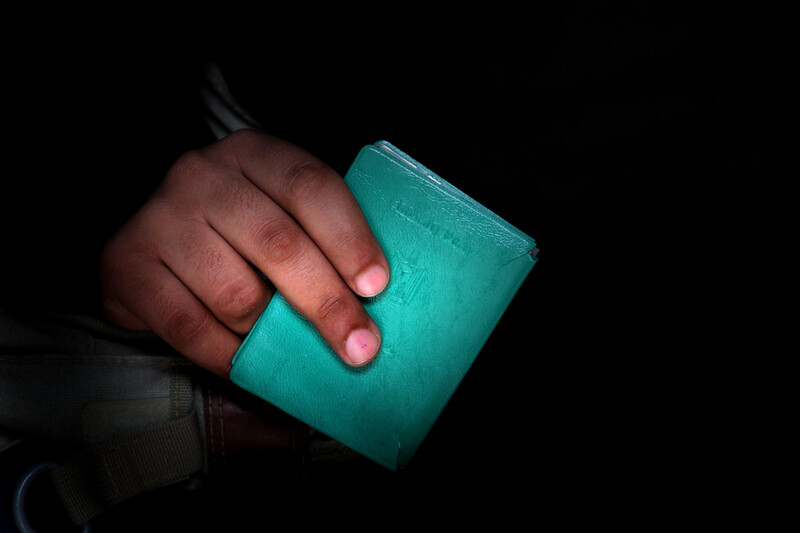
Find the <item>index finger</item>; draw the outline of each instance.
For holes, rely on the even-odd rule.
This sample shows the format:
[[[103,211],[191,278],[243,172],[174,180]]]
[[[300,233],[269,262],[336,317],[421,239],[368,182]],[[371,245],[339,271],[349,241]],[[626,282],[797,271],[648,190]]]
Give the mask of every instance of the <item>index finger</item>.
[[[230,139],[236,143],[236,163],[244,176],[262,190],[295,219],[325,255],[348,286],[357,294],[367,297],[379,294],[388,283],[390,274],[389,264],[359,205],[344,181],[333,169],[302,148],[285,141],[253,132],[241,132]]]

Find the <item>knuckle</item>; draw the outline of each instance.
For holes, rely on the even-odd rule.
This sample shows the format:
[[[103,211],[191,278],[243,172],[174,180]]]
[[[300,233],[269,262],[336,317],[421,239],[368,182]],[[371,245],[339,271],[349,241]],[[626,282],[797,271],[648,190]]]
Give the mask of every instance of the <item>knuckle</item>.
[[[165,178],[157,190],[154,198],[164,201],[169,205],[188,205],[197,201],[202,193],[211,194],[217,191],[209,191],[208,186],[220,181],[219,176],[224,174],[221,170],[224,166],[201,149],[186,152],[179,156],[169,169]]]
[[[209,147],[215,153],[220,154],[232,164],[254,151],[260,151],[264,145],[264,140],[270,138],[266,134],[252,129],[244,128],[233,132],[229,134]]]
[[[244,128],[235,131],[226,136],[218,142],[221,144],[229,144],[235,146],[251,143],[259,139],[264,137],[264,134],[252,129]]]
[[[288,220],[277,220],[265,225],[257,234],[258,242],[262,243],[263,254],[268,262],[279,264],[286,263],[291,261],[299,256],[303,248],[300,230]]]
[[[166,328],[170,336],[183,342],[192,341],[202,332],[207,323],[209,315],[199,310],[184,308],[171,310],[165,321]]]
[[[205,173],[210,163],[209,158],[198,150],[193,150],[184,153],[174,162],[168,173],[167,178],[171,180],[180,180],[191,179],[199,174]]]
[[[326,192],[329,181],[330,174],[322,164],[312,160],[306,159],[300,159],[291,163],[283,173],[283,177],[281,182],[283,195],[292,202],[303,203],[318,197]]]
[[[242,281],[238,281],[228,285],[221,290],[217,298],[217,306],[224,315],[237,322],[247,319],[258,308],[265,299],[265,293],[256,285]]]
[[[323,321],[340,314],[347,308],[347,302],[345,297],[340,294],[335,294],[323,300],[318,306],[316,312],[317,318]]]

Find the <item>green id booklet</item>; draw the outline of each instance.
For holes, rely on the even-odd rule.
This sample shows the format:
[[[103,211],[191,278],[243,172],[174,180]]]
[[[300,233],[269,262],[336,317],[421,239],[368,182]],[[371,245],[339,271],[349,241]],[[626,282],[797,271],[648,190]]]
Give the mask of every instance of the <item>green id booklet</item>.
[[[276,293],[233,359],[231,381],[392,471],[406,466],[423,441],[538,258],[535,241],[387,142],[381,142],[363,147],[345,177],[391,265],[390,281],[383,293],[362,302],[382,333],[382,346],[376,358],[365,367],[353,368],[342,362],[310,324]]]

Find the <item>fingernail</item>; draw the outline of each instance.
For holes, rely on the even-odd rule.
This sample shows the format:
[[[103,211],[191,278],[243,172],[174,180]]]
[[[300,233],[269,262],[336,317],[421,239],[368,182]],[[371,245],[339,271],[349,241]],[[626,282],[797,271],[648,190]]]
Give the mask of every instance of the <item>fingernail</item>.
[[[361,272],[355,279],[356,289],[361,296],[370,297],[379,294],[386,286],[388,282],[388,275],[384,268],[378,265],[374,265]]]
[[[371,360],[377,353],[379,346],[379,340],[377,336],[368,329],[358,329],[351,333],[346,342],[346,354],[350,364],[353,366],[360,366]]]

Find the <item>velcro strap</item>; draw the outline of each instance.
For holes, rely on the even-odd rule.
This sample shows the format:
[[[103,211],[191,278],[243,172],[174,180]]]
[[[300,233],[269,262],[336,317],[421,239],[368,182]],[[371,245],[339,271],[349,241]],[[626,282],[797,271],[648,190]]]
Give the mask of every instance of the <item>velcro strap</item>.
[[[200,431],[195,413],[155,427],[148,428],[108,440],[87,449],[72,461],[50,472],[50,478],[70,517],[76,525],[84,524],[106,509],[138,494],[184,478],[202,468],[204,463],[204,437]]]

